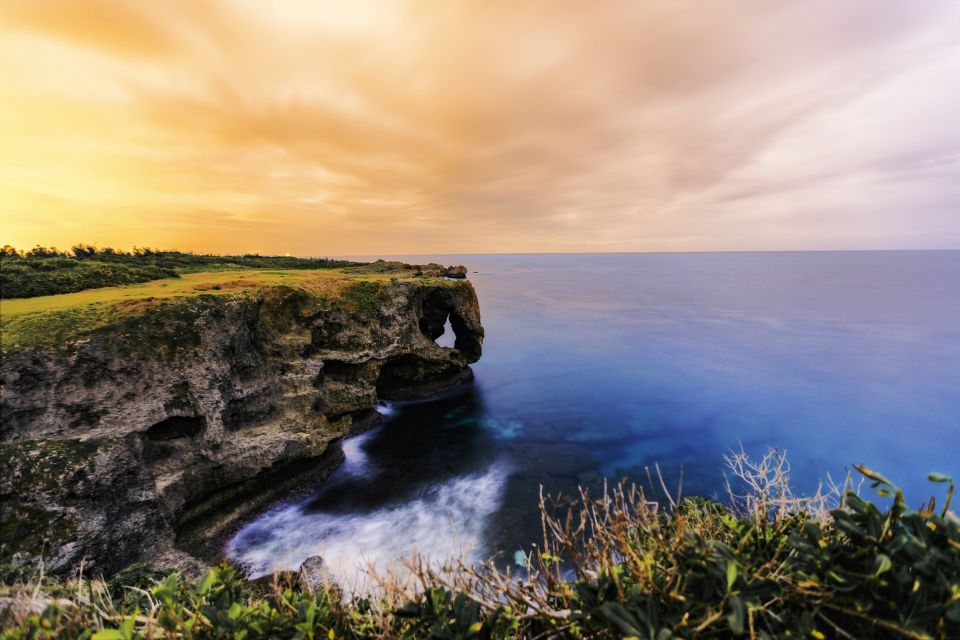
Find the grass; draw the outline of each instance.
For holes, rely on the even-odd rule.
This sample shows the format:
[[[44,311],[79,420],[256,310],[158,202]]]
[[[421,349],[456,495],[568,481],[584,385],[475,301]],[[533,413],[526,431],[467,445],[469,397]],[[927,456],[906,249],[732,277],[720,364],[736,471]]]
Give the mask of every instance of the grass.
[[[59,311],[94,304],[104,304],[147,299],[159,299],[193,295],[201,292],[216,295],[224,295],[276,284],[300,285],[309,280],[318,284],[328,284],[344,276],[330,272],[284,270],[268,271],[235,270],[231,271],[203,272],[187,274],[178,279],[165,279],[139,284],[91,289],[72,293],[25,298],[0,300],[0,316],[11,317],[26,313]]]
[[[140,248],[130,252],[84,245],[75,245],[69,253],[52,248],[36,247],[26,253],[6,245],[0,248],[0,298],[22,298],[69,293],[100,287],[107,287],[146,282],[162,278],[177,278],[184,273],[220,271],[235,271],[241,269],[315,270],[356,266],[363,263],[323,258],[298,258],[287,256],[262,256],[258,255],[228,256],[197,254]]]
[[[197,298],[210,305],[218,299],[231,299],[285,286],[304,290],[322,300],[329,301],[343,299],[363,313],[371,314],[382,300],[378,293],[383,284],[397,277],[396,273],[363,273],[345,269],[272,269],[243,270],[188,273],[177,279],[157,280],[145,283],[92,289],[66,294],[0,300],[0,351],[7,353],[27,348],[45,348],[60,345],[122,321],[141,316],[152,309]],[[430,277],[430,283],[450,286],[450,281]]]

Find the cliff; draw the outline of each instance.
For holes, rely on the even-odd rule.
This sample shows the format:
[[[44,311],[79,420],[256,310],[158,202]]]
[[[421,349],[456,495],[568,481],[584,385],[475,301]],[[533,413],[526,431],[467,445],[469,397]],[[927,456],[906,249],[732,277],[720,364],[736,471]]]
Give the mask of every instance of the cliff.
[[[368,267],[320,273],[290,271],[265,274],[195,274],[171,290],[116,288],[53,297],[26,310],[4,305],[3,359],[0,368],[0,541],[5,556],[24,560],[42,555],[52,570],[64,570],[83,560],[96,571],[111,572],[142,560],[189,570],[214,557],[222,534],[244,517],[292,489],[323,477],[340,461],[339,438],[377,422],[377,399],[407,397],[437,392],[470,378],[469,364],[480,358],[483,335],[476,295],[469,281],[441,278],[442,272],[377,263]],[[443,348],[435,343],[448,317],[456,335],[456,348]],[[83,295],[83,304],[60,300]]]

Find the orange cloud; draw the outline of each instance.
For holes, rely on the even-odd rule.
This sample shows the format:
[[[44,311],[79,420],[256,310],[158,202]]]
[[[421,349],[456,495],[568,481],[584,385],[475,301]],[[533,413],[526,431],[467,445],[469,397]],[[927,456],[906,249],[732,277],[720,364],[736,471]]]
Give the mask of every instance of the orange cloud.
[[[960,6],[948,1],[910,5],[856,1],[774,5],[764,2],[457,2],[355,0],[350,2],[173,0],[159,4],[117,0],[8,1],[0,10],[0,240],[24,246],[92,241],[113,245],[149,244],[199,250],[316,254],[517,251],[693,250],[960,246],[958,167],[960,96],[951,86],[960,73]]]

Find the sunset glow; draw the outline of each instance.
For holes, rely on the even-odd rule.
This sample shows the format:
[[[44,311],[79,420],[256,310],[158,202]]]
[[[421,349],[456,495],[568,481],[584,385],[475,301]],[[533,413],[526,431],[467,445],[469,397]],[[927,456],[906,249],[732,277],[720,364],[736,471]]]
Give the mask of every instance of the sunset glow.
[[[202,251],[324,255],[449,252],[960,248],[960,2],[897,2],[528,2],[164,0],[6,0],[0,13],[0,244],[62,246],[89,241],[128,249],[133,244]]]

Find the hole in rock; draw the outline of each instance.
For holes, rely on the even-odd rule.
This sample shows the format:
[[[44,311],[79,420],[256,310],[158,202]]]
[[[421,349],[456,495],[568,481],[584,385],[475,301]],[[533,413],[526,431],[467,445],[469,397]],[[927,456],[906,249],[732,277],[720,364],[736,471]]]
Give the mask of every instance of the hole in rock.
[[[449,348],[454,348],[456,341],[456,335],[451,323],[449,314],[443,326],[443,332],[435,341],[439,346]]]
[[[205,419],[201,416],[172,416],[155,424],[148,429],[146,434],[149,439],[155,441],[164,441],[187,437],[195,436],[201,432],[205,425]]]
[[[442,346],[455,348],[467,358],[474,360],[479,358],[482,340],[482,333],[472,330],[464,318],[458,314],[456,300],[451,298],[449,292],[437,291],[427,296],[422,303],[419,327],[424,336],[431,340],[435,341]],[[438,340],[442,335],[443,341]]]

